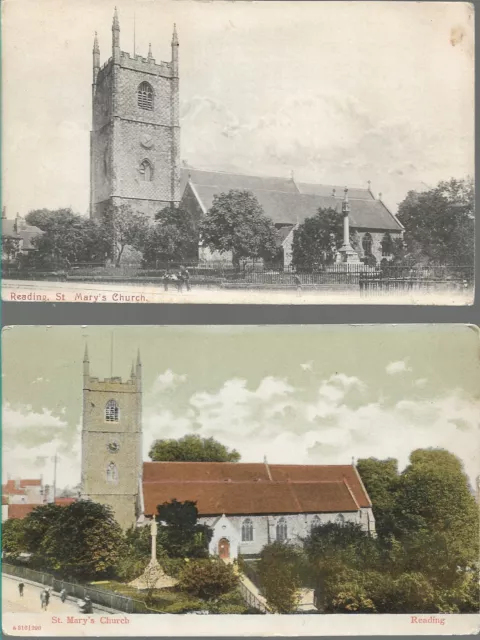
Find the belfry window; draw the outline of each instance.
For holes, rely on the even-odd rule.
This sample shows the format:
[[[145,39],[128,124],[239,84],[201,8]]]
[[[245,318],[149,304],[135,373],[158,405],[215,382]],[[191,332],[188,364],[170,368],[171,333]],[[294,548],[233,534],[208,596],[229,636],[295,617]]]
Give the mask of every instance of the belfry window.
[[[153,174],[153,170],[152,166],[148,160],[144,160],[141,164],[139,170],[141,178],[142,181],[146,181],[147,182],[152,180]]]
[[[248,518],[243,521],[242,526],[242,542],[252,542],[253,540],[253,524],[251,519],[249,518]]]
[[[116,465],[112,462],[110,462],[106,470],[106,478],[107,482],[117,482],[118,480],[118,473]]]
[[[148,82],[142,82],[138,88],[137,94],[138,106],[143,109],[153,110],[153,90],[151,86]]]
[[[373,239],[370,233],[367,232],[363,237],[362,244],[365,256],[372,256]]]
[[[288,533],[287,528],[287,523],[284,517],[281,517],[278,521],[276,525],[276,540],[279,542],[283,542],[287,540]]]
[[[105,422],[119,422],[119,407],[116,401],[112,399],[107,402],[105,409]]]

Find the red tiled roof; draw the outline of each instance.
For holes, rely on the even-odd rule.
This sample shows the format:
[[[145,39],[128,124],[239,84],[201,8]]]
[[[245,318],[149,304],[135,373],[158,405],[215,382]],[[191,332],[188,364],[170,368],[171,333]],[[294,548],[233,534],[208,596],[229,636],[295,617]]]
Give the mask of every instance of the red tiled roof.
[[[55,498],[55,504],[63,506],[67,506],[72,503],[76,501],[76,498],[70,497],[57,497],[59,498]]]
[[[39,486],[43,485],[41,479],[21,479],[20,481],[20,485],[21,487],[34,486]]]
[[[354,467],[349,465],[322,466],[312,465],[268,465],[257,463],[199,463],[177,462],[148,462],[143,464],[143,488],[145,512],[148,516],[156,512],[157,505],[176,499],[180,501],[194,500],[201,515],[231,514],[329,512],[353,511],[372,505]]]
[[[37,507],[42,506],[38,504],[28,504],[23,503],[19,504],[8,504],[8,519],[23,519]]]

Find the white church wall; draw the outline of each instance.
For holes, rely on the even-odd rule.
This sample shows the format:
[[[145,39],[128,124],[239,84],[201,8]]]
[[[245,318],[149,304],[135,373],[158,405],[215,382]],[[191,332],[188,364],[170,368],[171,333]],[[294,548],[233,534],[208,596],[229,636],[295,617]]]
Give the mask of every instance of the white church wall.
[[[211,554],[218,555],[218,542],[223,537],[230,541],[230,557],[237,557],[234,553],[242,555],[255,555],[260,553],[264,546],[277,540],[277,525],[282,517],[287,524],[287,537],[285,541],[292,544],[299,544],[303,538],[309,535],[313,525],[339,521],[345,523],[349,522],[361,524],[367,532],[367,511],[372,511],[364,508],[362,516],[361,511],[356,512],[304,514],[268,515],[223,516],[203,517],[199,518],[199,522],[212,528],[214,532],[209,548]],[[242,541],[242,525],[247,518],[251,520],[253,525],[253,541]]]

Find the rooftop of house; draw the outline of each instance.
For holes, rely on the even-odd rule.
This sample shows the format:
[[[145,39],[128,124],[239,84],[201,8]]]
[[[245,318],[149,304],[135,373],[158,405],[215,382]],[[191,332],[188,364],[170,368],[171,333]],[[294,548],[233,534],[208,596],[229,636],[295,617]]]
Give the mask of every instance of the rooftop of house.
[[[232,190],[248,190],[257,198],[265,213],[277,225],[302,223],[306,218],[314,215],[319,208],[331,208],[341,211],[345,187],[298,182],[294,178],[264,177],[214,171],[207,171],[184,167],[181,172],[181,194],[189,182],[193,185],[195,194],[204,210],[208,210],[212,205],[214,196]],[[348,197],[350,204],[350,220],[352,228],[386,231],[395,231],[400,232],[403,228],[394,215],[380,199],[376,199],[369,188],[356,188],[348,188]]]
[[[32,225],[28,225],[24,219],[18,216],[14,219],[10,219],[2,216],[2,237],[7,238],[11,238],[15,240],[23,240],[23,249],[34,249],[33,239],[44,233],[42,230],[37,227]]]

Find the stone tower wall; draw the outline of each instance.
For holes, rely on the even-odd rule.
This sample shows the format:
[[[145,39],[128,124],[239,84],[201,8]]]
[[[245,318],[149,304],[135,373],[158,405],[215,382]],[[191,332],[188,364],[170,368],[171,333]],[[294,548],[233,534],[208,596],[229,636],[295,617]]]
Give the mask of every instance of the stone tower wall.
[[[91,198],[90,211],[92,218],[101,218],[110,203],[130,205],[133,210],[152,217],[165,206],[178,205],[180,198],[180,148],[178,50],[178,43],[172,50],[172,61],[157,64],[152,57],[133,56],[114,47],[113,56],[94,74],[92,113],[91,152]],[[146,80],[153,88],[153,109],[143,109],[138,105],[137,92],[139,85]],[[153,170],[152,181],[143,181],[139,165],[147,159]]]
[[[113,509],[116,519],[124,529],[134,525],[138,516],[139,489],[141,484],[142,462],[141,397],[141,386],[139,380],[135,378],[123,383],[117,378],[100,380],[84,375],[83,405],[82,454],[82,495],[102,504],[110,505]],[[109,422],[105,420],[105,408],[108,400],[115,400],[119,407],[119,422]],[[116,466],[118,477],[114,482],[107,480],[107,469],[112,461]],[[114,441],[119,449],[113,452],[108,445]]]

